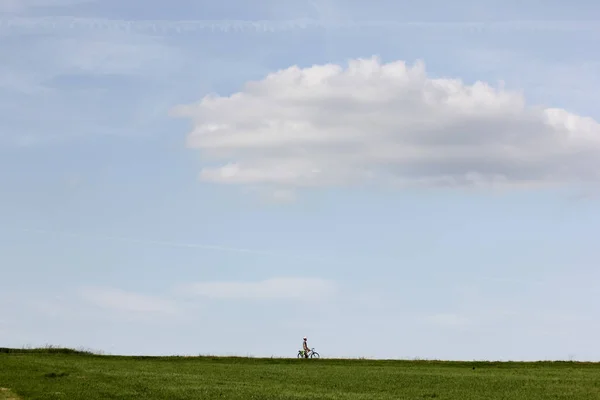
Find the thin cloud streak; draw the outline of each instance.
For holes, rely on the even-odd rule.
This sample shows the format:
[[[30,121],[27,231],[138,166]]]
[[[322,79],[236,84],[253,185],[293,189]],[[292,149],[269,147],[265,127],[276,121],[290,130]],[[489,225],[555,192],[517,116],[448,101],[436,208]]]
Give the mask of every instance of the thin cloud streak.
[[[545,32],[552,31],[591,32],[600,32],[600,21],[543,21],[525,20],[486,22],[478,21],[413,21],[352,20],[334,21],[327,21],[320,19],[306,18],[282,20],[128,20],[61,16],[59,17],[0,17],[0,30],[19,30],[23,31],[32,30],[63,30],[67,31],[76,30],[111,31],[146,33],[181,34],[205,31],[210,32],[232,33],[255,32],[275,32],[325,28],[330,29],[391,28],[416,29],[458,30],[474,33],[486,31],[506,32],[511,31]]]
[[[123,237],[111,236],[85,235],[83,234],[43,230],[37,229],[21,229],[22,232],[43,234],[59,236],[64,236],[85,239],[91,239],[107,241],[116,241],[126,243],[163,246],[169,247],[186,248],[220,251],[226,252],[247,253],[252,254],[273,256],[277,254],[271,252],[249,249],[215,245],[191,243],[186,243],[140,239]]]

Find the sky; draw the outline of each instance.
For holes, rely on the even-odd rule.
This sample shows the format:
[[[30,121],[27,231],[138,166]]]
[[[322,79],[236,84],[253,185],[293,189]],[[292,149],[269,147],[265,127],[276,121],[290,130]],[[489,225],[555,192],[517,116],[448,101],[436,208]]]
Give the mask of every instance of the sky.
[[[600,54],[600,5],[591,1],[444,1],[273,0],[171,1],[143,0],[0,0],[0,276],[0,347],[57,345],[87,348],[111,354],[186,355],[295,356],[303,337],[324,357],[409,358],[480,360],[600,359],[597,339],[600,333],[597,238],[600,233],[600,208],[597,188],[600,181]]]

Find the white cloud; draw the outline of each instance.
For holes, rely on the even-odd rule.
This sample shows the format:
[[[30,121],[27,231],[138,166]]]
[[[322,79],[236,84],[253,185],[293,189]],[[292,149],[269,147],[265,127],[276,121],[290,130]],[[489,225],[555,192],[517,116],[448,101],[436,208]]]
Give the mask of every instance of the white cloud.
[[[179,309],[174,301],[158,297],[138,294],[117,289],[88,287],[84,288],[79,291],[80,296],[85,300],[97,306],[120,311],[145,314],[149,313],[174,315],[179,313]]]
[[[284,299],[309,300],[321,299],[334,293],[336,289],[334,284],[326,280],[311,278],[274,278],[256,282],[236,282],[232,281],[210,282],[203,282],[187,285],[181,289],[187,293],[208,298],[221,299]]]
[[[210,182],[267,186],[275,190],[336,185],[376,184],[389,185],[526,187],[599,181],[600,175],[600,126],[596,121],[559,109],[528,106],[521,93],[494,88],[482,82],[468,85],[459,80],[428,78],[423,62],[410,67],[401,61],[384,64],[375,58],[351,60],[347,68],[337,65],[318,65],[302,69],[296,66],[270,74],[263,80],[247,83],[243,90],[228,97],[213,95],[205,97],[197,104],[177,106],[172,115],[192,119],[194,126],[187,139],[188,147],[201,150],[207,162],[218,163],[201,169],[201,179]]]

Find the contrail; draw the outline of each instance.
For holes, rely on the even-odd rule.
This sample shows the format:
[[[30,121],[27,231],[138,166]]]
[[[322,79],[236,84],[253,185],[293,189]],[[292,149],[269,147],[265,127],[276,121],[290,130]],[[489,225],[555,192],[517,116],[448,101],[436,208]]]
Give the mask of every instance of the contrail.
[[[266,33],[307,29],[353,29],[376,28],[445,30],[457,30],[470,32],[497,31],[501,32],[510,31],[577,31],[596,32],[600,31],[600,21],[500,21],[492,22],[470,21],[449,21],[445,22],[419,21],[346,20],[342,21],[325,21],[321,19],[308,18],[284,20],[132,20],[72,17],[68,16],[26,18],[20,17],[0,17],[0,30],[14,30],[21,31],[36,30],[67,31],[74,30],[113,31],[145,33],[181,34],[197,32],[214,32],[229,33],[262,32]]]
[[[301,19],[274,21],[264,20],[129,20],[71,17],[58,17],[22,18],[17,17],[7,18],[0,18],[0,29],[23,30],[86,30],[159,33],[182,34],[202,31],[211,32],[271,32],[302,29],[318,27],[320,21],[307,19]]]
[[[231,247],[216,245],[162,241],[140,239],[124,237],[110,236],[87,235],[74,233],[51,231],[36,229],[21,229],[22,232],[43,234],[61,236],[66,236],[76,238],[90,239],[110,241],[116,241],[120,242],[171,247],[188,248],[210,250],[226,252],[247,253],[252,254],[273,256],[275,253],[265,251],[241,248]]]

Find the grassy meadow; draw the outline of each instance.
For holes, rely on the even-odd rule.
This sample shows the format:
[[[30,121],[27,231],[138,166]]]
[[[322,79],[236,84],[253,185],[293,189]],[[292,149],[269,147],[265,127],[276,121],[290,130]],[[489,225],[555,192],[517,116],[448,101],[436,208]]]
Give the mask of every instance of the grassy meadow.
[[[140,357],[106,356],[64,349],[49,349],[27,350],[0,349],[0,400],[41,399],[93,400],[98,399],[162,399],[167,400],[200,399],[337,399],[370,400],[385,399],[528,400],[571,399],[575,400],[600,399],[600,364],[569,362],[508,363],[482,362],[392,361],[316,359],[277,359],[202,357]]]

